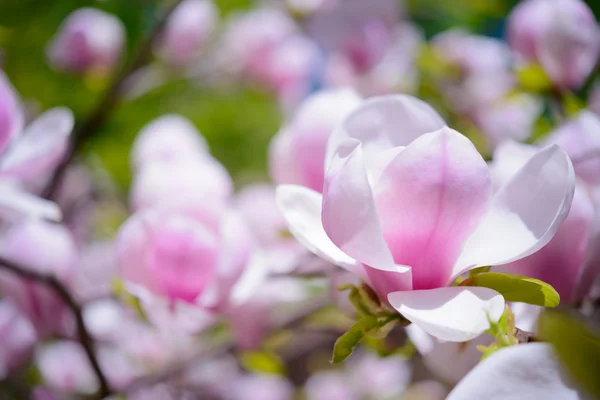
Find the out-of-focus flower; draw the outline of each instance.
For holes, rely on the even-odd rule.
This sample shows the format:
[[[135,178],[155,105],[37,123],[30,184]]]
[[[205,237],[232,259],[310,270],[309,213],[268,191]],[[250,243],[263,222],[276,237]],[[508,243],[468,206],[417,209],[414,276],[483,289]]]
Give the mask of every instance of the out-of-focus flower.
[[[486,105],[477,109],[474,113],[473,117],[475,124],[482,132],[485,136],[488,142],[489,148],[492,149],[502,141],[506,139],[511,139],[519,141],[523,141],[530,136],[534,123],[542,110],[542,106],[539,100],[526,95],[521,95],[510,98],[501,100],[490,105]],[[504,121],[511,121],[511,124],[505,124]]]
[[[306,383],[305,389],[308,400],[359,400],[359,396],[354,393],[353,389],[349,384],[348,380],[343,371],[325,371],[312,374]]]
[[[598,230],[597,226],[600,221],[594,202],[585,186],[577,183],[571,208],[567,217],[556,232],[555,236],[542,249],[531,255],[498,268],[504,272],[533,277],[539,279],[552,285],[560,293],[561,303],[570,303],[580,299],[588,293],[582,286],[588,289],[599,271],[597,250]],[[511,179],[519,166],[525,164],[538,150],[534,147],[512,142],[506,142],[501,145],[494,154],[494,177],[500,181],[495,184],[501,186]]]
[[[5,299],[0,301],[0,344],[0,379],[4,379],[10,371],[23,363],[30,354],[36,341],[36,337],[35,332],[31,324],[20,312],[10,300]]]
[[[224,397],[228,400],[251,400],[255,399],[268,400],[292,400],[294,396],[294,389],[292,384],[284,377],[264,375],[246,375],[238,378]]]
[[[561,125],[555,131],[551,133],[546,141],[549,144],[556,144],[562,148],[570,157],[573,163],[576,174],[582,180],[590,185],[595,186],[600,184],[600,118],[589,111],[582,111],[576,118]]]
[[[526,0],[517,5],[508,19],[508,27],[507,34],[510,45],[515,52],[526,61],[540,63],[553,83],[560,88],[577,89],[583,84],[596,65],[600,51],[600,34],[595,16],[583,0]]]
[[[167,163],[171,163],[180,162],[184,160],[195,160],[209,154],[206,141],[191,122],[182,116],[175,114],[167,114],[156,119],[144,127],[137,136],[132,148],[131,157],[134,169],[139,172],[144,168],[153,164],[162,162]]]
[[[40,273],[52,275],[64,284],[68,284],[71,280],[75,271],[78,256],[76,247],[69,231],[63,226],[35,219],[25,219],[10,228],[4,237],[2,251],[4,257]],[[64,331],[68,328],[67,322],[71,314],[62,301],[53,290],[41,284],[5,272],[0,279],[0,284],[4,293],[11,298],[18,307],[32,322],[41,337]]]
[[[570,382],[565,380],[565,374],[553,353],[551,346],[546,343],[530,343],[506,348],[500,350],[482,362],[465,377],[454,389],[446,400],[478,399],[497,400],[515,400],[527,398],[536,399],[569,400],[577,400],[585,397],[583,393],[579,393]]]
[[[102,297],[107,296],[111,293],[113,280],[117,274],[118,270],[115,249],[115,245],[113,241],[100,241],[86,244],[81,250],[81,257],[78,268],[73,279],[73,291],[80,299],[89,300]]]
[[[125,279],[173,302],[181,301],[209,308],[216,308],[223,305],[229,296],[229,292],[243,271],[248,261],[250,250],[249,234],[239,217],[231,212],[216,218],[212,215],[204,219],[191,217],[183,213],[158,209],[147,209],[133,215],[122,227],[118,238],[117,247],[120,267]]]
[[[449,286],[457,276],[477,266],[505,264],[535,253],[551,239],[569,211],[575,184],[573,168],[567,155],[558,146],[549,146],[536,153],[511,180],[494,194],[488,166],[467,138],[447,127],[439,115],[427,104],[415,98],[400,95],[370,99],[348,116],[331,137],[328,146],[326,175],[323,195],[301,186],[287,185],[278,187],[278,203],[292,233],[314,253],[359,275],[401,314],[428,333],[443,340],[460,342],[475,338],[489,327],[489,318],[496,321],[503,313],[504,301],[501,295],[488,288]],[[533,181],[539,190],[530,190]]]
[[[157,47],[157,52],[165,59],[169,62],[177,66],[183,66],[194,58],[213,32],[216,26],[218,18],[218,11],[212,0],[185,0],[176,8],[165,25]]]
[[[273,180],[278,184],[291,183],[298,184],[320,192],[323,188],[325,157],[327,142],[336,126],[353,110],[360,104],[361,98],[354,91],[347,89],[335,89],[316,93],[305,100],[301,105],[292,119],[274,138],[270,147],[270,169]]]
[[[22,130],[24,122],[23,113],[21,109],[19,100],[14,90],[4,73],[0,71],[0,154],[3,154],[9,146],[11,142]]]
[[[79,73],[86,72],[105,72],[113,68],[119,60],[125,40],[125,29],[121,21],[114,16],[93,8],[81,8],[70,14],[60,27],[58,33],[50,44],[48,50],[48,57],[51,63],[55,68]]]
[[[504,42],[488,37],[471,34],[461,30],[454,29],[442,33],[433,38],[431,43],[449,65],[454,67],[458,72],[457,76],[449,76],[442,87],[449,99],[448,103],[451,108],[462,114],[468,114],[482,106],[491,104],[505,96],[514,86],[515,82],[510,65],[510,51]]]

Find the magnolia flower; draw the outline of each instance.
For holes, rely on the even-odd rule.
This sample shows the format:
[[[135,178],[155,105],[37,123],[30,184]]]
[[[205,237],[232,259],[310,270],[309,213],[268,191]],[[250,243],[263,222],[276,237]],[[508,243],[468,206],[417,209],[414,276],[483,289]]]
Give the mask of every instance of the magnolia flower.
[[[549,243],[537,252],[529,256],[500,267],[501,271],[537,278],[552,285],[560,295],[561,303],[570,303],[577,300],[581,300],[587,293],[598,272],[598,253],[597,248],[600,218],[596,205],[583,183],[578,183],[575,188],[574,196],[568,216],[560,226],[555,235]],[[513,177],[518,169],[528,161],[537,152],[537,148],[514,142],[508,141],[499,146],[494,155],[494,162],[492,167],[496,185],[500,187]]]
[[[0,379],[5,379],[9,372],[23,363],[31,353],[36,340],[35,332],[30,322],[23,316],[15,305],[9,299],[4,299],[0,301],[0,343],[3,343],[0,347]]]
[[[218,10],[211,0],[185,0],[176,8],[168,20],[162,33],[157,50],[159,54],[169,62],[175,65],[180,66],[185,64],[192,60],[198,51],[205,43],[214,30],[216,26],[218,18]]]
[[[586,397],[565,379],[565,375],[554,355],[550,345],[546,343],[530,343],[501,349],[482,362],[465,377],[454,389],[446,400],[478,399],[499,400],[537,399],[560,400],[578,400]]]
[[[160,117],[145,126],[140,132],[136,138],[131,151],[131,156],[133,167],[137,172],[148,166],[160,162],[170,163],[179,162],[183,160],[194,160],[209,155],[208,146],[205,139],[196,128],[188,119],[176,114],[168,114]]]
[[[510,45],[514,51],[526,61],[539,62],[544,69],[553,83],[560,88],[578,89],[594,69],[600,54],[600,34],[595,16],[583,0],[527,0],[518,4],[508,18],[507,34]]]
[[[112,69],[119,60],[125,40],[125,29],[121,21],[112,15],[93,8],[82,8],[75,11],[64,21],[55,37],[48,47],[48,57],[52,65],[58,69],[76,72],[103,71]]]
[[[230,400],[251,400],[255,399],[268,400],[292,400],[294,397],[294,386],[285,377],[281,377],[274,375],[246,375],[238,377],[225,395],[225,399]]]
[[[316,93],[307,98],[299,107],[292,119],[273,139],[270,146],[270,169],[273,180],[278,184],[291,183],[302,185],[319,192],[322,191],[324,179],[324,164],[327,142],[335,127],[352,111],[360,104],[361,99],[354,91],[347,89],[334,89]]]
[[[45,221],[34,219],[25,219],[10,228],[3,238],[2,253],[4,257],[21,265],[41,273],[52,275],[64,284],[68,284],[74,274],[78,255],[72,236],[65,227]],[[63,302],[52,289],[42,284],[7,273],[3,273],[0,280],[0,285],[4,294],[8,296],[29,319],[35,327],[40,336],[47,336],[55,333],[64,332],[67,328],[67,320],[71,315]]]
[[[123,276],[127,281],[165,299],[172,303],[177,301],[212,309],[221,307],[227,300],[231,289],[242,273],[248,261],[250,249],[250,236],[238,215],[231,212],[216,216],[207,211],[205,217],[198,215],[191,216],[177,211],[162,209],[147,209],[134,214],[121,228],[117,242],[118,259]]]
[[[503,313],[504,301],[500,294],[490,289],[479,287],[449,286],[457,276],[477,266],[506,264],[532,254],[548,243],[568,213],[573,195],[575,181],[573,168],[567,155],[557,146],[549,146],[539,151],[502,187],[493,194],[489,167],[467,138],[446,126],[440,116],[427,104],[413,97],[398,95],[371,99],[348,116],[330,138],[326,159],[326,174],[323,195],[301,186],[285,185],[278,188],[278,203],[292,233],[312,252],[357,274],[369,284],[401,314],[429,334],[448,341],[465,341],[475,338],[489,327],[489,319],[497,321]]]

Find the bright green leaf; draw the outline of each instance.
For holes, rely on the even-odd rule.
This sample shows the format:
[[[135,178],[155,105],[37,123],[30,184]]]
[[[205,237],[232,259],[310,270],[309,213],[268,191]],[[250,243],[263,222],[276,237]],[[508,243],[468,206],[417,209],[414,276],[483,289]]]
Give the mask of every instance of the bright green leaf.
[[[560,301],[560,296],[552,286],[540,280],[517,275],[494,272],[484,272],[468,278],[460,285],[467,286],[473,286],[486,287],[494,290],[502,294],[506,301],[515,302],[521,302],[529,304],[547,307],[556,307]]]
[[[523,89],[530,92],[539,93],[549,90],[552,86],[551,82],[544,70],[539,64],[530,64],[520,68],[516,71],[518,82]]]
[[[554,310],[547,310],[539,317],[539,330],[541,338],[550,342],[554,347],[562,365],[566,368],[574,382],[579,384],[583,388],[594,398],[600,398],[600,362],[600,333],[592,330],[576,318]]]
[[[373,316],[365,316],[353,325],[348,331],[338,338],[334,346],[332,361],[333,364],[340,364],[348,358],[367,333],[379,327],[379,319]]]
[[[266,351],[251,351],[240,354],[240,364],[247,370],[254,373],[283,375],[285,372],[285,366],[283,362],[275,353]]]

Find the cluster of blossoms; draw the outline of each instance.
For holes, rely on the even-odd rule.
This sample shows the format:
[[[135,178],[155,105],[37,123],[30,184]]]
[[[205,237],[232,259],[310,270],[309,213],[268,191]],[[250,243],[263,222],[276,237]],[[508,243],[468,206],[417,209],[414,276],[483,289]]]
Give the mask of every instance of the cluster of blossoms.
[[[506,41],[455,29],[436,34],[428,41],[397,0],[303,0],[265,1],[256,9],[222,16],[212,0],[182,0],[166,15],[147,50],[154,59],[115,83],[108,93],[131,101],[162,84],[183,79],[220,89],[238,85],[263,90],[275,99],[284,120],[265,151],[271,181],[254,182],[232,175],[211,152],[211,126],[201,126],[178,114],[164,114],[146,124],[134,139],[129,156],[132,178],[128,203],[122,201],[101,163],[73,158],[87,132],[75,130],[72,111],[55,107],[33,118],[3,72],[0,80],[0,380],[26,374],[27,365],[35,366],[39,378],[29,394],[38,400],[90,396],[136,399],[195,399],[200,395],[225,400],[293,400],[299,394],[308,400],[474,399],[583,398],[584,389],[572,385],[549,343],[527,343],[523,336],[537,336],[545,306],[588,307],[600,266],[600,86],[592,81],[600,54],[600,29],[590,9],[580,0],[523,0],[507,18]],[[87,7],[71,13],[45,48],[52,69],[80,77],[107,77],[124,64],[126,29],[116,16]],[[333,361],[345,360],[362,340],[362,346],[341,369],[312,368],[314,348],[331,347],[336,337]],[[425,380],[405,356],[411,348],[428,370]],[[115,229],[108,228],[110,218],[119,220]],[[537,72],[536,88],[527,79]]]

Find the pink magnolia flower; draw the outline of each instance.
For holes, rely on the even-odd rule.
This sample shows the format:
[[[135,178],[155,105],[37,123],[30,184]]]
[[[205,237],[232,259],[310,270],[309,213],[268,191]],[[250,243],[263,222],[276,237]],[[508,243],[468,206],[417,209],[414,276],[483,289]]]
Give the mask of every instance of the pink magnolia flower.
[[[599,271],[598,266],[599,253],[596,249],[597,245],[600,219],[596,206],[587,189],[582,183],[578,183],[575,188],[575,192],[570,211],[552,239],[541,249],[535,253],[498,268],[505,272],[537,278],[552,285],[560,295],[562,303],[569,303],[583,298],[587,293],[595,277]],[[511,179],[518,168],[526,163],[535,154],[538,149],[534,147],[508,141],[502,144],[495,153],[493,168],[497,186],[501,186]]]
[[[11,142],[22,130],[24,123],[24,118],[18,97],[4,73],[0,71],[0,154],[3,154],[9,146]]]
[[[292,400],[294,397],[294,387],[286,378],[274,375],[243,375],[238,378],[225,394],[225,399],[230,400],[251,400],[255,399],[270,400]]]
[[[323,188],[324,164],[327,142],[336,125],[340,123],[346,116],[360,104],[360,96],[353,91],[348,89],[336,89],[316,93],[307,98],[299,107],[292,119],[273,139],[270,146],[270,169],[273,180],[278,184],[289,183],[299,184],[320,192]]]
[[[565,374],[556,358],[550,345],[546,343],[530,343],[510,347],[500,350],[482,362],[465,377],[453,390],[446,400],[478,399],[499,400],[516,400],[528,398],[535,399],[564,400],[575,400],[586,398],[585,394],[579,391],[565,378]]]
[[[250,250],[249,234],[238,215],[232,212],[217,216],[209,215],[203,218],[197,214],[193,216],[178,211],[163,209],[147,209],[134,214],[122,227],[118,236],[117,249],[120,267],[124,278],[130,283],[142,287],[155,295],[168,299],[170,303],[180,302],[187,303],[210,309],[222,307],[227,300],[231,289],[242,273],[248,261]]]
[[[208,146],[205,139],[196,128],[188,119],[176,114],[168,114],[160,117],[145,126],[138,135],[132,147],[131,156],[133,167],[137,172],[148,166],[159,162],[170,163],[179,162],[183,160],[195,160],[209,155]]]
[[[596,65],[600,51],[600,34],[594,14],[582,0],[526,0],[517,5],[509,17],[507,32],[509,42],[513,50],[526,61],[531,61],[540,63],[554,84],[560,88],[577,89],[583,84]]]
[[[489,167],[467,138],[447,127],[439,115],[427,104],[413,97],[400,95],[370,99],[348,116],[331,137],[328,145],[326,174],[323,195],[301,186],[285,185],[278,188],[278,203],[292,233],[312,252],[357,274],[368,283],[402,315],[429,334],[448,341],[465,341],[475,338],[489,327],[489,319],[498,320],[503,312],[504,300],[500,294],[488,288],[449,286],[457,276],[477,266],[506,264],[534,253],[549,242],[568,213],[572,200],[575,182],[573,168],[567,155],[558,146],[549,146],[536,153],[509,182],[493,194]]]
[[[211,0],[185,0],[176,8],[170,17],[165,26],[157,48],[158,53],[169,62],[175,65],[180,66],[184,65],[194,58],[213,32],[218,21],[218,10]]]
[[[65,284],[70,282],[75,270],[78,254],[72,237],[68,230],[63,226],[40,220],[32,219],[25,219],[10,228],[4,237],[2,249],[3,256],[25,267],[29,267],[38,272],[52,275]],[[41,284],[7,273],[3,273],[0,282],[3,291],[32,322],[41,337],[66,331],[71,314],[62,301],[53,290]]]
[[[93,8],[81,8],[70,14],[60,27],[58,33],[48,47],[48,57],[52,65],[57,69],[75,72],[103,71],[112,69],[119,60],[125,40],[125,29],[121,21],[112,15]]]
[[[0,379],[6,378],[9,372],[23,363],[31,353],[36,340],[36,334],[30,322],[23,316],[15,305],[9,299],[2,299],[0,303]]]

